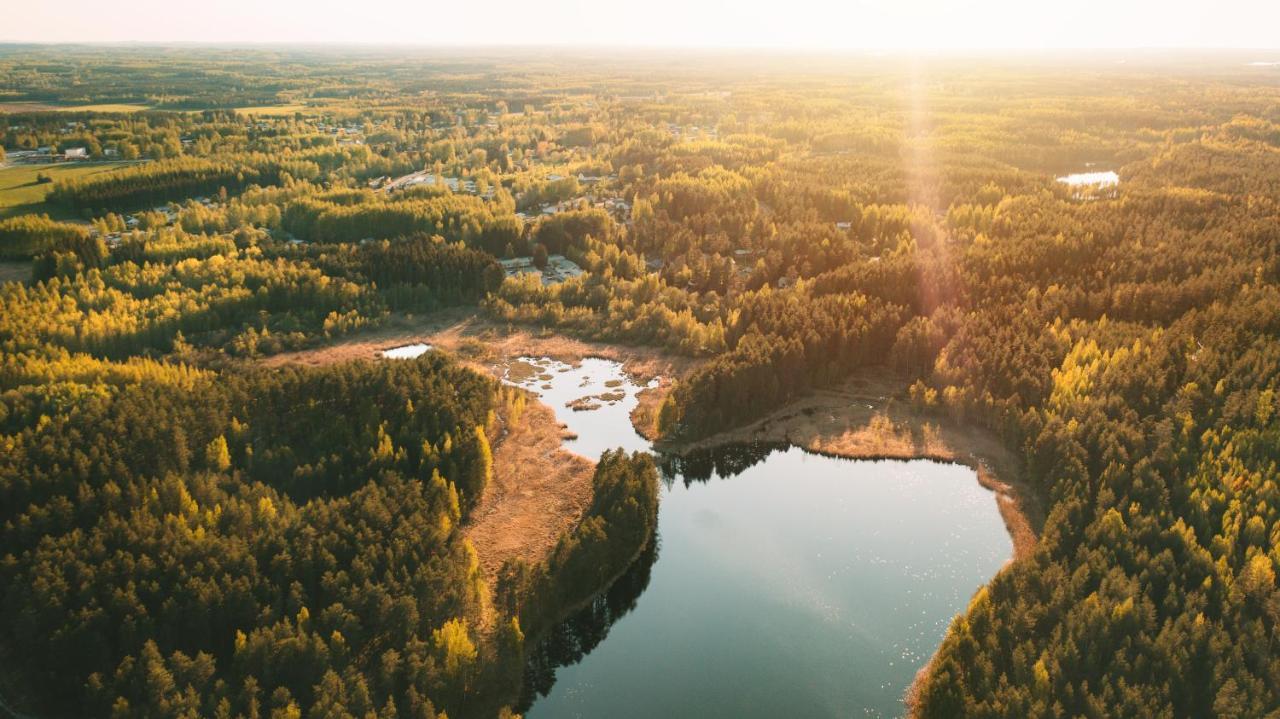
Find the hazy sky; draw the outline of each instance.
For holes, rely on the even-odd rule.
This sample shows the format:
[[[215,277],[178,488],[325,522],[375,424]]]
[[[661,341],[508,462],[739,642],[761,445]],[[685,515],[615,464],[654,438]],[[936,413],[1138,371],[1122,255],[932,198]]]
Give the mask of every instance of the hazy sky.
[[[84,41],[305,42],[403,43],[429,45],[589,45],[908,49],[1088,48],[1168,47],[1280,48],[1280,0],[820,0],[422,0],[2,0],[9,8],[0,27],[0,40],[50,42]]]

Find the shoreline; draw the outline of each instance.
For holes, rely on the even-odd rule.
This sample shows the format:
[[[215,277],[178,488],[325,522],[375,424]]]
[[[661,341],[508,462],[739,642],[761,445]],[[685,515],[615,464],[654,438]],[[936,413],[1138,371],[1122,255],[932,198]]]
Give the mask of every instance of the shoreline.
[[[473,308],[456,308],[425,318],[394,318],[390,326],[318,348],[273,356],[262,361],[269,366],[292,362],[318,364],[362,358],[377,359],[386,349],[421,342],[452,353],[463,363],[500,380],[504,364],[520,356],[548,357],[574,366],[591,357],[618,361],[629,378],[641,385],[660,377],[660,385],[640,391],[630,418],[634,431],[654,443],[653,452],[679,455],[734,443],[769,442],[790,445],[821,456],[853,460],[928,460],[968,466],[981,486],[991,491],[1013,546],[1012,557],[981,586],[985,587],[1011,564],[1033,553],[1045,519],[1042,500],[1025,479],[1023,462],[987,429],[914,408],[905,398],[908,381],[885,369],[865,370],[832,387],[811,391],[757,420],[692,442],[660,440],[654,432],[654,416],[675,380],[683,377],[704,360],[670,355],[657,348],[585,341],[519,326],[496,324],[478,315]],[[610,588],[645,548],[638,546],[631,560],[615,575],[560,614],[559,622]],[[914,716],[914,699],[937,654],[936,648],[904,691],[905,716]],[[584,459],[563,447],[561,426],[553,422],[559,451],[577,459]],[[581,509],[560,522],[570,527],[581,521]],[[531,639],[535,642],[557,622],[553,622]],[[548,411],[552,409],[531,395],[535,403]],[[950,635],[950,627],[938,643],[938,649]],[[501,444],[506,444],[511,432],[504,432]],[[596,460],[585,457],[592,470]]]

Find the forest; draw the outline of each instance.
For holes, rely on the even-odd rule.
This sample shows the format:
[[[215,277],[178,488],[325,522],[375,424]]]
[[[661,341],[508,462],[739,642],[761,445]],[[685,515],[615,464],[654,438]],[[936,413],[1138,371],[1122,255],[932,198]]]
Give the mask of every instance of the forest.
[[[908,66],[891,57],[761,62],[744,71],[733,59],[610,58],[595,62],[249,50],[81,47],[0,49],[0,94],[48,109],[0,109],[0,143],[10,164],[42,149],[86,148],[89,163],[129,160],[113,171],[49,182],[40,210],[0,218],[0,258],[22,275],[0,284],[0,695],[34,717],[511,717],[526,682],[526,643],[584,603],[595,613],[626,612],[626,601],[597,592],[654,551],[660,473],[651,455],[608,452],[596,461],[591,503],[542,564],[508,564],[493,587],[480,578],[475,550],[461,533],[490,479],[499,420],[519,411],[522,395],[440,352],[410,361],[265,368],[259,361],[460,306],[497,326],[649,349],[690,361],[656,412],[653,432],[672,446],[713,438],[822,388],[872,372],[901,378],[902,399],[923,415],[986,429],[1019,458],[1047,513],[1035,550],[995,576],[957,617],[918,685],[909,710],[916,717],[1264,717],[1280,710],[1280,73],[1225,58],[1205,65],[1150,57],[1126,65],[973,59]],[[544,267],[552,255],[581,270],[560,278],[509,270],[511,260]],[[1059,177],[1114,170],[1117,184],[1077,187]],[[131,103],[132,113],[69,110],[78,103]]]

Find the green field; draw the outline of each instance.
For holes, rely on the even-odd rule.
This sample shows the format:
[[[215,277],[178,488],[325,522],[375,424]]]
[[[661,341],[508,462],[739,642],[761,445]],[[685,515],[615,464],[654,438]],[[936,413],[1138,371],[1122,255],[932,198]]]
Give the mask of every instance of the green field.
[[[46,174],[55,181],[113,171],[118,167],[131,163],[119,162],[71,163],[15,166],[0,168],[0,219],[30,213],[46,213],[54,217],[74,217],[63,208],[52,206],[45,202],[45,198],[52,188],[54,183],[37,183],[37,175]]]

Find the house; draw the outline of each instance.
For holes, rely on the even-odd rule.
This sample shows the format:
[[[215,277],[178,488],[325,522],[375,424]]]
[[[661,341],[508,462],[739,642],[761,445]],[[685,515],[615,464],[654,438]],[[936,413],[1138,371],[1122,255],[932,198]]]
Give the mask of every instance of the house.
[[[852,229],[852,222],[836,222],[836,229],[846,231]]]
[[[532,274],[539,275],[544,286],[557,284],[571,278],[579,276],[583,273],[580,267],[575,263],[561,255],[549,255],[546,267],[540,271],[534,264],[531,257],[520,257],[499,260],[507,277],[513,277],[523,274]]]
[[[75,148],[67,148],[64,152],[65,159],[70,160],[87,160],[89,156],[87,148],[81,147],[77,147]]]

